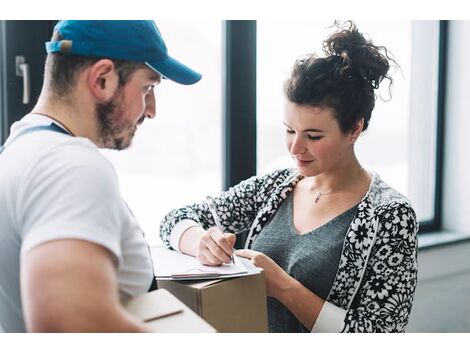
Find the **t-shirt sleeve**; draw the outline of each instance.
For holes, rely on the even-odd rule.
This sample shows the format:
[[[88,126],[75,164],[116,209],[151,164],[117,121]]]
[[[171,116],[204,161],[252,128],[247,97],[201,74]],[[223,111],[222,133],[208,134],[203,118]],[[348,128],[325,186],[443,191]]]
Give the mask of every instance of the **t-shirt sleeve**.
[[[111,165],[94,147],[75,143],[57,146],[43,154],[41,158],[35,161],[25,173],[22,188],[18,195],[18,210],[21,235],[23,239],[21,251],[22,256],[30,249],[48,241],[63,239],[78,239],[92,242],[107,248],[114,256],[119,266],[122,261],[122,255],[120,247],[122,227],[122,201],[116,175]]]

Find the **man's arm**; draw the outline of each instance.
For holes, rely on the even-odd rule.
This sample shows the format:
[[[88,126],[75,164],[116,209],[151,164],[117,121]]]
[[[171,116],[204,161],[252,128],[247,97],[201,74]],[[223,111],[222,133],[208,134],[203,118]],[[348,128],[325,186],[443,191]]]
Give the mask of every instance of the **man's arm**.
[[[118,288],[115,269],[111,253],[105,248],[94,243],[80,240],[67,239],[46,242],[32,249],[25,254],[21,262],[21,290],[24,316],[27,332],[141,332],[148,331],[143,324],[126,312],[119,301]]]

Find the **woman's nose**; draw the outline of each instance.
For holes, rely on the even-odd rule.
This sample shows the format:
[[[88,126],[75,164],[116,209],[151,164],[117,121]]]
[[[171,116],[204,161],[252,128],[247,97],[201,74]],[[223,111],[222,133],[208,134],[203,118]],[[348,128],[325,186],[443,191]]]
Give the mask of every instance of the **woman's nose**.
[[[294,138],[290,147],[290,151],[292,156],[300,155],[304,153],[306,149],[300,137],[296,135]]]

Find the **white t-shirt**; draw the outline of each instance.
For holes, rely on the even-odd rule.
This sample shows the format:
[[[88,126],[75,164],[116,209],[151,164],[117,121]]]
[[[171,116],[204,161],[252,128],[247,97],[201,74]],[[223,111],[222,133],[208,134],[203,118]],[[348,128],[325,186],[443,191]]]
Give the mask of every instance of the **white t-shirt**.
[[[98,244],[108,249],[116,258],[118,284],[121,299],[147,292],[153,279],[152,263],[149,249],[143,236],[143,232],[121,196],[116,173],[110,163],[88,139],[68,135],[59,132],[42,130],[28,133],[20,137],[9,146],[9,140],[27,127],[50,124],[54,121],[44,116],[31,114],[12,125],[11,133],[4,152],[0,156],[0,324],[6,332],[20,332],[25,330],[22,310],[19,279],[20,259],[31,249],[45,242],[60,239],[80,239]]]

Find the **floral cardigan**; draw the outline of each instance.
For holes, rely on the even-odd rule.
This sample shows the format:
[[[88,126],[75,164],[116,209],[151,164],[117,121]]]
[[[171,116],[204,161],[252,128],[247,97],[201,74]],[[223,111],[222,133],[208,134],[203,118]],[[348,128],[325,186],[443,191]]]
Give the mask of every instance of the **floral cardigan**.
[[[369,190],[358,206],[358,211],[347,231],[336,276],[329,294],[312,331],[371,332],[403,332],[408,322],[417,280],[417,234],[418,226],[415,213],[407,199],[380,179],[375,173]],[[294,188],[297,182],[302,178],[295,169],[283,169],[261,177],[252,177],[231,188],[215,199],[217,211],[220,216],[222,224],[227,232],[238,233],[249,230],[245,245],[246,249],[251,247],[265,224],[275,213],[282,202]],[[207,205],[202,203],[171,211],[161,223],[160,235],[167,247],[171,248],[170,235],[175,226],[183,220],[190,219],[207,228],[215,225]],[[320,323],[324,329],[316,328]]]

